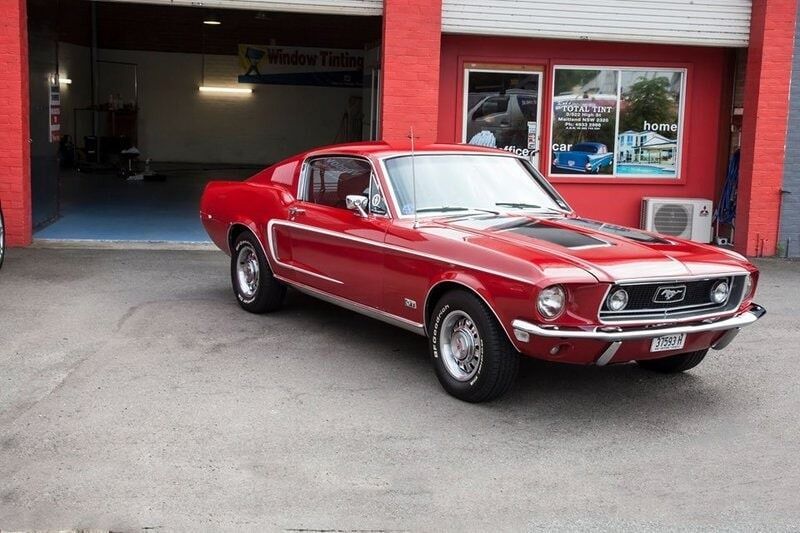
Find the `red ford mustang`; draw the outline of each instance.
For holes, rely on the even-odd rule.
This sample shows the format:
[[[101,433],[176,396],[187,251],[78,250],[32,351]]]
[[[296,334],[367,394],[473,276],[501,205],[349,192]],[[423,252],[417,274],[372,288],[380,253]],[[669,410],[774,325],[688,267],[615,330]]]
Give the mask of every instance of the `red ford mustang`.
[[[520,354],[545,360],[598,365],[635,361],[646,369],[668,373],[684,371],[700,363],[710,348],[720,349],[728,345],[741,328],[759,319],[766,311],[752,302],[759,271],[739,253],[579,217],[528,161],[503,151],[457,145],[431,145],[412,153],[380,142],[327,147],[301,154],[263,170],[245,182],[211,182],[201,200],[201,219],[214,243],[231,256],[231,276],[235,296],[246,311],[261,313],[280,308],[288,286],[341,306],[427,336],[433,364],[442,386],[452,395],[470,402],[488,401],[508,391],[516,375]]]

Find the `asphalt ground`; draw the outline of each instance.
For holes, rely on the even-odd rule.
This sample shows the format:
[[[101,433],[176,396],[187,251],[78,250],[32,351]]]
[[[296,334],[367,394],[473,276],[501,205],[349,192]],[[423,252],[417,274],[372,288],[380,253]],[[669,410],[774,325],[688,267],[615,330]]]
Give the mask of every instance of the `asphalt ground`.
[[[800,531],[800,263],[763,260],[758,300],[769,314],[691,372],[674,376],[653,375],[631,364],[597,368],[524,361],[516,387],[502,400],[482,405],[465,404],[443,393],[430,367],[424,338],[291,292],[285,310],[269,315],[253,316],[238,308],[230,289],[227,258],[221,252],[147,250],[11,249],[0,275],[0,530],[89,528],[170,531],[508,531],[569,530],[624,531],[663,530]]]

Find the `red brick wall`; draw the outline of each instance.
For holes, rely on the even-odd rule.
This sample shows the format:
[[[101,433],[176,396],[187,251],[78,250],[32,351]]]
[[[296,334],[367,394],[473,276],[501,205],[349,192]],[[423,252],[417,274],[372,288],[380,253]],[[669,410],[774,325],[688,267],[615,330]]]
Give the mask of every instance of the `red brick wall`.
[[[737,250],[750,256],[760,254],[770,256],[775,254],[780,213],[780,190],[782,182],[787,125],[795,23],[797,0],[753,0],[750,40],[746,70],[742,132],[740,177],[738,193],[735,243]]]
[[[25,0],[0,0],[0,66],[0,200],[5,218],[7,241],[10,246],[29,244],[31,239],[31,207],[29,146],[27,38]]]
[[[419,144],[437,141],[440,48],[441,38],[441,0],[386,0],[384,4],[382,64],[382,138],[393,143],[408,142],[409,129],[412,125]]]

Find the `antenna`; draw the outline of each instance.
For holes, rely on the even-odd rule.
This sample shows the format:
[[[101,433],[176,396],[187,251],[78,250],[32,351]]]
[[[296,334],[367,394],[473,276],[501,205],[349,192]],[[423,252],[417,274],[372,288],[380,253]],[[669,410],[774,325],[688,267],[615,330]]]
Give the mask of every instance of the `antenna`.
[[[410,128],[411,152],[412,187],[413,206],[414,212],[414,219],[413,228],[417,230],[418,224],[417,204],[416,189],[415,160],[415,139],[414,135],[413,124]]]

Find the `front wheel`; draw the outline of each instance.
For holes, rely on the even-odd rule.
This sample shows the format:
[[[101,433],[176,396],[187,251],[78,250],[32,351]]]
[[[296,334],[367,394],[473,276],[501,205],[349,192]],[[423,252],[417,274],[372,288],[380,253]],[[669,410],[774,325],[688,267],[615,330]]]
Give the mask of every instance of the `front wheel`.
[[[669,374],[682,372],[690,369],[696,366],[702,362],[707,353],[708,349],[707,349],[675,355],[663,358],[637,361],[638,365],[645,369],[661,373]]]
[[[275,310],[282,306],[286,292],[286,286],[274,277],[259,243],[253,234],[245,231],[236,238],[231,256],[231,278],[234,293],[241,307],[246,310],[253,313],[263,313]]]
[[[431,316],[429,327],[429,345],[431,357],[438,379],[445,390],[456,398],[473,403],[489,401],[504,395],[513,384],[519,367],[519,354],[508,339],[503,329],[485,303],[473,294],[459,290],[446,293],[437,303]]]

